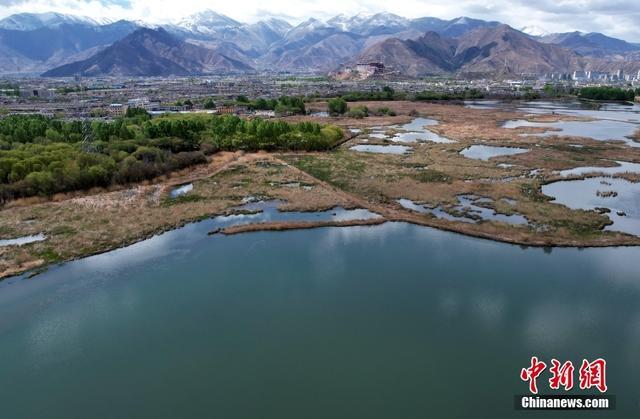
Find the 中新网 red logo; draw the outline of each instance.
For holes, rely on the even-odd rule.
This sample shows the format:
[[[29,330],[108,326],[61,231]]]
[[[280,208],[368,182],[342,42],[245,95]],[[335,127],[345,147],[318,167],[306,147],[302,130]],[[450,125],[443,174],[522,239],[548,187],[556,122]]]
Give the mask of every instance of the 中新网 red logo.
[[[602,357],[590,362],[584,358],[578,373],[579,381],[579,389],[584,390],[595,388],[602,393],[607,392],[606,375],[606,362]],[[556,359],[552,359],[549,369],[551,376],[548,381],[550,389],[557,390],[561,388],[567,391],[571,390],[574,386],[574,375],[575,369],[571,361],[567,361],[562,363]],[[529,384],[529,391],[533,394],[538,394],[538,379],[547,368],[546,363],[533,356],[531,359],[530,366],[521,370],[520,374],[520,378]]]

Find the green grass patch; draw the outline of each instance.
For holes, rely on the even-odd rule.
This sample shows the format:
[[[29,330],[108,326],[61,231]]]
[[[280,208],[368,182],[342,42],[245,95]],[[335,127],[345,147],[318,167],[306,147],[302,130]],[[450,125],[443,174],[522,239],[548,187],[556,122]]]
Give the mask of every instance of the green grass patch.
[[[414,179],[424,183],[451,183],[451,177],[444,173],[436,170],[430,169],[426,169],[410,176]]]
[[[566,229],[575,235],[584,238],[592,236],[597,234],[601,234],[602,229],[607,225],[612,223],[609,219],[602,218],[601,220],[588,223],[581,223],[571,220],[552,220],[550,223],[553,227]]]
[[[52,235],[65,235],[67,236],[75,234],[77,231],[73,228],[69,226],[61,225],[63,226],[57,226],[52,229],[51,232]]]
[[[522,184],[520,188],[523,195],[524,195],[530,200],[534,202],[539,202],[539,203],[552,201],[552,199],[542,193],[539,184]]]
[[[168,199],[163,202],[162,207],[168,207],[183,204],[197,202],[205,200],[206,198],[200,195],[194,194],[185,194],[187,195],[182,195],[172,199]]]
[[[601,151],[601,149],[594,147],[589,146],[577,147],[573,147],[568,144],[553,144],[550,148],[558,151],[565,152],[573,154],[595,154]]]
[[[231,167],[217,174],[213,177],[211,179],[215,178],[218,179],[222,179],[241,173],[245,172],[247,170],[247,166],[239,164]]]
[[[330,161],[323,159],[311,156],[305,156],[293,161],[294,165],[301,170],[320,180],[327,182],[331,181],[332,165]]]
[[[59,254],[51,248],[46,248],[46,249],[38,253],[37,252],[38,256],[45,260],[49,263],[56,263],[62,261],[62,258],[60,254]]]
[[[8,226],[0,226],[0,236],[12,237],[16,235],[16,232],[15,228]]]

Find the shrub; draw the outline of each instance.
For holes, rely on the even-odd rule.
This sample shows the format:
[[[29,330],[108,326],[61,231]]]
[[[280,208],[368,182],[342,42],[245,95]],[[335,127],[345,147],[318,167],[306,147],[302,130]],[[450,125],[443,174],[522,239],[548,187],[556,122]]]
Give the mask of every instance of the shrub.
[[[337,115],[343,115],[348,111],[347,103],[344,99],[340,98],[333,98],[328,101],[328,108],[329,114],[334,116]]]
[[[364,118],[369,116],[369,111],[367,107],[365,106],[357,106],[349,110],[348,115],[350,117],[360,119]]]

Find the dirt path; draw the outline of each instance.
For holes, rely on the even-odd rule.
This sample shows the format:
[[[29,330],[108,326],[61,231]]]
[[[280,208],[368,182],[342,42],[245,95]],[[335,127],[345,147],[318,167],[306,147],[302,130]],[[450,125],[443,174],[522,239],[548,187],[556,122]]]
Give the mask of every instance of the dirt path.
[[[321,180],[294,166],[290,165],[284,161],[274,156],[269,156],[275,161],[287,165],[300,176],[307,179],[311,182],[317,183],[330,190],[337,195],[348,201],[353,203],[354,206],[366,209],[380,215],[390,221],[403,221],[411,222],[418,217],[415,217],[409,212],[384,204],[371,202],[364,198],[350,193],[336,187],[325,181]]]
[[[222,152],[213,156],[208,164],[200,166],[194,170],[190,171],[184,175],[172,176],[163,186],[163,194],[168,192],[169,189],[179,185],[190,183],[203,179],[212,177],[227,170],[232,166],[236,164],[247,164],[253,161],[265,158],[269,154],[263,153],[256,153],[246,154],[242,152]]]

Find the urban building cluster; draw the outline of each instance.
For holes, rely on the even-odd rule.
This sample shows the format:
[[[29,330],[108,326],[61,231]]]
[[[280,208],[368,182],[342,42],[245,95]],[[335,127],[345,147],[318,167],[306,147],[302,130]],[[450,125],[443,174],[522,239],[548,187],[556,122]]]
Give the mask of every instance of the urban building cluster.
[[[551,73],[546,75],[544,79],[555,81],[563,81],[613,83],[627,83],[640,84],[640,71],[630,74],[626,74],[621,68],[614,73],[594,71],[586,71],[582,70],[571,73]]]
[[[473,90],[487,97],[516,97],[536,92],[543,92],[550,84],[556,87],[565,88],[603,84],[628,87],[640,84],[640,74],[629,77],[621,71],[613,75],[591,72],[575,72],[571,74],[539,76],[523,75],[507,80],[439,78],[419,79],[370,78],[359,80],[311,76],[233,76],[166,78],[132,78],[60,79],[32,78],[0,80],[0,116],[10,114],[39,114],[73,119],[78,118],[112,119],[124,114],[128,108],[142,108],[153,114],[177,112],[201,112],[225,114],[252,114],[263,117],[273,117],[275,112],[268,110],[252,110],[236,100],[240,96],[250,99],[276,99],[282,96],[305,97],[309,103],[306,109],[314,111],[313,100],[336,96],[352,92],[379,92],[387,85],[397,93],[403,93],[409,96],[422,92],[452,93]],[[384,67],[373,63],[363,63],[361,70],[375,73],[385,71]]]

